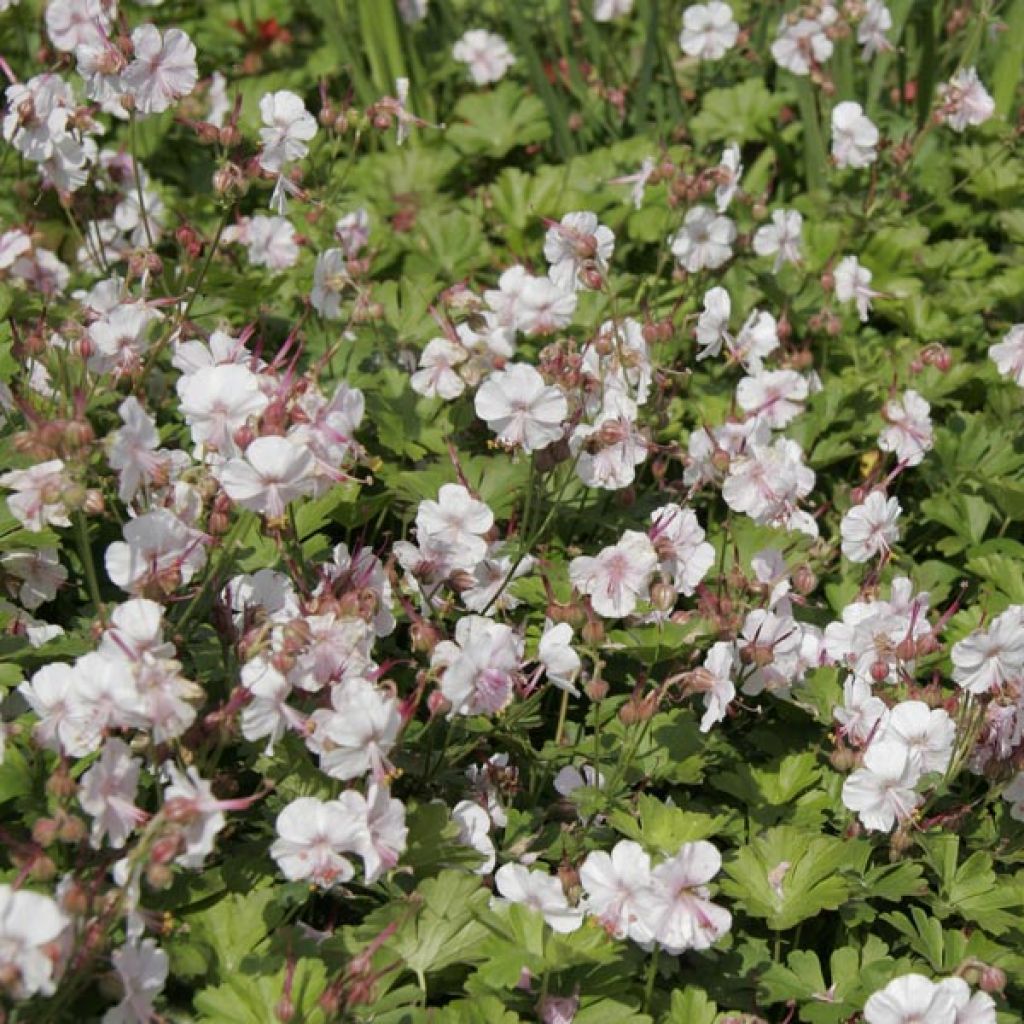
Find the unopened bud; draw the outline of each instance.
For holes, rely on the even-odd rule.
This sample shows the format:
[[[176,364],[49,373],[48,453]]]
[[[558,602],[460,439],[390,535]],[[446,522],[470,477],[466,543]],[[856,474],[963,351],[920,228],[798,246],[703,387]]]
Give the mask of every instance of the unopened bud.
[[[591,618],[583,625],[581,632],[582,638],[587,645],[592,646],[597,646],[604,642],[605,636],[605,631],[603,623],[599,619]]]
[[[858,764],[859,757],[856,751],[845,746],[839,746],[830,755],[829,761],[835,769],[840,772],[849,772]]]
[[[431,653],[440,641],[441,637],[438,629],[427,621],[421,619],[413,622],[410,628],[410,640],[412,649],[419,653]]]
[[[54,862],[48,855],[38,855],[33,859],[29,871],[29,875],[34,881],[41,882],[46,882],[51,880],[55,877],[57,870]]]
[[[65,843],[76,844],[82,841],[87,834],[87,829],[82,819],[76,816],[68,815],[60,822],[57,834],[60,841]]]
[[[169,888],[173,880],[173,871],[167,864],[151,862],[146,866],[145,873],[145,877],[148,885],[152,888],[158,890],[163,890]]]
[[[670,583],[664,582],[659,582],[652,586],[650,592],[650,598],[652,606],[657,610],[661,612],[669,612],[674,606],[677,599],[677,593],[674,587]]]
[[[427,707],[432,717],[446,714],[451,708],[451,703],[439,690],[435,690],[428,695],[427,702]]]
[[[82,509],[87,516],[102,516],[105,512],[105,500],[101,490],[94,488],[90,488],[85,493],[82,504]]]
[[[609,691],[609,685],[606,680],[599,676],[589,680],[586,684],[584,688],[588,698],[594,701],[599,701],[604,699],[607,695]]]
[[[33,824],[32,831],[32,838],[35,843],[42,847],[48,847],[56,841],[58,830],[58,824],[53,818],[40,818]]]
[[[816,575],[810,567],[806,564],[802,564],[794,570],[792,577],[793,584],[798,593],[804,596],[811,594],[817,586],[818,581]]]
[[[890,668],[887,662],[881,660],[877,660],[871,664],[870,673],[872,680],[876,683],[883,683],[888,679],[890,672]]]
[[[1007,974],[1000,968],[993,965],[985,965],[981,968],[979,978],[977,983],[979,988],[988,993],[1001,993],[1004,989],[1007,983]]]
[[[289,995],[284,994],[277,1003],[275,1007],[275,1015],[278,1021],[288,1024],[295,1017],[295,1005]]]

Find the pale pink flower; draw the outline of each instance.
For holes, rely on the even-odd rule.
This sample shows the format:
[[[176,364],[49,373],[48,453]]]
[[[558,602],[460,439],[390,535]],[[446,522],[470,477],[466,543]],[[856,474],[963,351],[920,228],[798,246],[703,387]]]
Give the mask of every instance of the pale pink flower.
[[[497,714],[512,701],[523,655],[523,640],[509,626],[479,615],[469,615],[461,618],[456,624],[454,641],[441,641],[432,652],[431,667],[442,670],[440,692],[451,704],[451,715]]]
[[[317,120],[306,110],[301,98],[292,91],[280,90],[275,92],[264,94],[260,101],[260,111],[263,127],[259,130],[262,148],[259,158],[260,165],[264,170],[276,174],[281,174],[286,164],[305,157],[308,152],[307,143],[317,134]]]
[[[941,120],[957,132],[964,132],[968,126],[977,126],[989,120],[995,114],[995,102],[979,78],[975,67],[967,67],[957,71],[947,84],[940,85],[938,90],[941,103],[938,113]]]
[[[355,851],[361,823],[343,804],[335,800],[325,802],[312,797],[300,797],[290,802],[278,815],[275,825],[277,836],[268,851],[286,878],[292,881],[306,881],[323,889],[330,889],[351,879],[355,872],[351,861],[342,853]]]
[[[432,398],[439,397],[446,400],[452,400],[464,392],[466,385],[456,368],[468,359],[469,354],[463,346],[443,337],[438,337],[429,341],[420,356],[419,369],[411,376],[410,385],[418,394]]]
[[[48,896],[25,889],[16,890],[6,884],[0,884],[0,972],[12,980],[5,986],[8,995],[17,1000],[27,999],[37,994],[50,997],[55,992],[60,970],[52,955],[52,948],[72,922],[61,910],[56,902]]]
[[[683,52],[689,56],[709,60],[719,60],[736,44],[740,26],[735,22],[730,4],[717,0],[691,5],[683,11],[683,27],[679,37],[679,45]]]
[[[513,448],[518,447],[527,453],[542,450],[561,438],[564,432],[564,422],[568,414],[568,403],[563,393],[556,387],[547,385],[538,371],[528,364],[515,363],[490,376],[478,390],[474,404],[477,415],[495,432],[500,443]]]
[[[951,991],[921,975],[912,973],[897,977],[868,999],[864,1008],[864,1019],[867,1024],[942,1024],[955,1024],[957,1016],[957,1007]]]
[[[567,213],[558,224],[553,224],[545,234],[544,255],[550,266],[549,277],[561,289],[567,292],[590,289],[595,285],[587,280],[589,274],[596,274],[602,278],[607,274],[615,243],[614,233],[606,226],[599,223],[597,215],[588,211]]]
[[[654,935],[644,925],[640,900],[649,890],[651,883],[650,857],[638,843],[621,839],[609,853],[600,850],[589,853],[580,868],[580,883],[586,895],[586,908],[588,913],[596,916],[606,930],[615,938],[622,939],[628,936],[639,942],[649,942]]]
[[[863,766],[845,779],[842,790],[842,799],[845,806],[858,814],[861,823],[870,831],[890,832],[896,823],[908,820],[923,799],[914,789],[921,776],[920,767],[903,743],[872,742],[864,755]]]
[[[658,557],[648,535],[634,531],[626,531],[618,544],[603,549],[596,557],[582,556],[573,559],[569,567],[570,580],[579,592],[590,597],[592,607],[597,614],[611,618],[620,618],[633,613],[639,601],[647,599],[651,577],[658,564]]]
[[[154,1001],[165,985],[169,971],[169,959],[166,953],[158,947],[153,939],[144,939],[140,942],[129,942],[112,953],[111,959],[118,976],[123,994],[118,1004],[107,1010],[100,1024],[144,1024],[157,1018],[154,1008]]]
[[[371,773],[376,779],[384,778],[391,766],[386,757],[396,742],[402,726],[402,720],[396,700],[383,694],[368,682],[353,680],[332,690],[332,709],[314,711],[311,717],[313,731],[310,741],[312,749],[319,754],[321,770],[332,777],[347,781]]]
[[[115,849],[122,849],[128,836],[146,816],[135,804],[142,761],[131,756],[130,750],[122,740],[115,737],[109,739],[103,744],[100,757],[81,778],[78,799],[82,807],[93,819],[90,839],[93,847],[99,850],[104,838],[108,837],[110,846]]]
[[[294,444],[285,437],[267,436],[254,439],[245,450],[243,458],[230,459],[214,471],[227,496],[242,507],[258,513],[270,520],[279,520],[284,514],[289,503],[301,496],[312,493],[314,461],[309,451]]]
[[[989,347],[988,352],[990,358],[995,364],[1001,376],[1011,379],[1020,387],[1024,387],[1024,324],[1015,324],[1009,329],[1000,342]]]
[[[853,562],[866,562],[879,555],[885,555],[899,538],[898,522],[902,509],[896,497],[886,498],[884,492],[876,490],[871,492],[861,504],[853,506],[844,516],[840,526],[843,556]]]
[[[732,245],[737,233],[736,226],[732,220],[705,206],[696,206],[689,210],[679,231],[668,239],[669,246],[679,265],[689,273],[696,273],[704,269],[718,269],[732,257]]]
[[[802,230],[803,216],[796,210],[775,210],[772,215],[772,222],[758,228],[752,240],[752,246],[756,254],[763,256],[775,255],[773,272],[778,273],[784,263],[800,263],[802,256]]]
[[[579,928],[583,920],[583,909],[570,906],[559,879],[539,870],[531,870],[521,864],[509,863],[499,868],[494,877],[495,887],[500,895],[509,902],[521,904],[539,913],[553,930],[560,933],[570,933]]]
[[[205,534],[188,526],[170,510],[159,508],[126,523],[123,529],[124,540],[110,544],[105,553],[105,566],[110,580],[125,591],[140,593],[149,586],[156,585],[173,590],[188,582],[206,564]]]
[[[763,371],[755,375],[746,377],[738,384],[736,391],[737,405],[751,416],[757,417],[773,429],[782,429],[802,412],[809,390],[807,378],[796,371],[787,370]]]
[[[864,113],[860,104],[852,101],[839,102],[833,109],[831,117],[832,135],[832,155],[838,168],[843,169],[849,168],[860,169],[868,166],[874,162],[877,156],[876,151],[879,139],[878,129]]]
[[[134,59],[124,71],[122,77],[125,88],[134,97],[136,110],[144,114],[161,113],[179,99],[190,94],[198,83],[198,71],[196,63],[196,48],[186,33],[178,28],[169,29],[162,35],[153,24],[143,24],[132,31]]]
[[[68,578],[67,570],[60,562],[57,549],[51,548],[39,548],[19,551],[10,551],[0,556],[0,565],[4,572],[21,581],[17,589],[18,599],[24,608],[33,610],[55,598],[58,591]]]
[[[879,435],[878,446],[882,451],[895,453],[900,463],[906,466],[915,466],[920,464],[934,443],[929,403],[917,392],[911,389],[898,398],[893,398],[886,403],[882,415],[887,425]]]
[[[7,497],[8,507],[13,516],[30,532],[41,532],[46,525],[68,527],[72,524],[62,497],[69,483],[64,474],[64,462],[58,458],[37,464],[25,470],[13,470],[0,477],[0,485],[15,492]]]
[[[466,32],[453,46],[452,54],[455,60],[466,65],[475,84],[484,85],[499,81],[516,61],[512,54],[505,39],[499,35],[482,29],[473,29]]]
[[[872,300],[883,294],[871,289],[872,272],[860,264],[856,257],[851,255],[843,258],[835,268],[833,275],[836,299],[841,302],[855,302],[859,317],[862,322],[867,322]]]

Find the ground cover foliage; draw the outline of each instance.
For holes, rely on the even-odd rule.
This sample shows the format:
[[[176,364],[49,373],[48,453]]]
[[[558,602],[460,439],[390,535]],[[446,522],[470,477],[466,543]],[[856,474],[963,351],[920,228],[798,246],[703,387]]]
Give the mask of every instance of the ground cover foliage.
[[[1024,1004],[1024,441],[1024,179],[1020,113],[1024,2],[896,0],[681,4],[652,0],[137,3],[102,0],[0,0],[0,65],[7,77],[0,158],[1,486],[0,1012],[11,1022],[105,1021],[708,1024],[718,1021],[1008,1023]]]

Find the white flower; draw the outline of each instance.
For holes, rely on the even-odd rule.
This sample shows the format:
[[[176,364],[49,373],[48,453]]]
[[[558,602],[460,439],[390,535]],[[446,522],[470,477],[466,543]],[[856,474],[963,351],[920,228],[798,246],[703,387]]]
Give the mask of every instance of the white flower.
[[[255,439],[247,446],[243,458],[230,459],[215,470],[215,475],[227,495],[240,506],[259,513],[270,520],[278,520],[284,515],[287,505],[296,498],[312,493],[314,461],[308,449],[300,447],[284,437],[267,436]]]
[[[716,286],[706,292],[703,299],[704,307],[698,318],[695,332],[697,343],[701,348],[697,355],[697,361],[720,354],[723,343],[729,339],[729,323],[731,312],[731,299],[725,288]]]
[[[49,946],[57,941],[71,922],[50,897],[24,889],[16,890],[3,883],[0,887],[0,972],[10,980],[5,987],[8,994],[20,1001],[37,994],[52,996],[56,988],[56,967]]]
[[[172,761],[163,764],[163,772],[169,781],[164,790],[164,807],[173,811],[174,819],[183,824],[184,851],[176,857],[176,862],[187,868],[202,868],[207,855],[212,852],[216,836],[226,824],[225,811],[247,805],[245,800],[218,800],[213,794],[210,782],[201,778],[196,767],[191,765],[184,773]]]
[[[881,699],[872,695],[870,683],[863,679],[852,675],[845,680],[843,688],[844,703],[833,710],[833,717],[842,725],[841,734],[855,746],[862,746],[872,738],[887,713],[886,705]]]
[[[594,0],[592,16],[596,22],[606,23],[624,17],[632,12],[635,0]]]
[[[654,868],[651,873],[651,886],[638,897],[638,914],[659,945],[672,955],[678,955],[690,949],[705,950],[731,929],[732,917],[727,910],[709,901],[707,884],[721,869],[721,855],[712,843],[703,840],[684,844],[676,855]]]
[[[24,608],[32,610],[54,599],[58,590],[68,578],[68,572],[61,563],[56,548],[39,548],[20,551],[10,551],[0,556],[0,566],[5,572],[22,581],[18,589],[18,599]]]
[[[736,44],[740,28],[734,20],[731,7],[720,0],[711,0],[707,3],[691,5],[684,10],[682,31],[679,37],[679,45],[683,52],[689,56],[709,60],[718,60]]]
[[[878,555],[885,555],[899,538],[898,522],[902,509],[896,497],[887,498],[882,491],[874,490],[861,504],[853,506],[844,516],[840,526],[843,556],[853,562],[866,562]]]
[[[78,797],[80,805],[93,819],[91,842],[94,848],[99,849],[105,836],[109,838],[110,847],[122,849],[127,838],[145,815],[134,805],[143,761],[132,757],[129,749],[122,740],[112,737],[104,743],[100,757],[82,777]]]
[[[129,942],[112,953],[111,959],[118,976],[123,994],[119,1003],[105,1012],[101,1024],[137,1024],[157,1019],[154,1009],[154,1001],[165,985],[169,971],[169,959],[166,953],[158,947],[152,938],[136,942]]]
[[[780,370],[775,371],[764,371],[741,380],[736,389],[736,398],[738,406],[750,415],[759,419],[773,429],[782,429],[803,411],[803,405],[808,395],[808,380],[795,370]]]
[[[471,570],[487,553],[487,542],[484,538],[494,524],[494,515],[486,504],[474,498],[465,487],[459,484],[445,484],[440,488],[437,501],[425,500],[420,502],[416,518],[417,536],[420,543],[440,543],[451,550],[454,566]]]
[[[348,259],[356,258],[361,250],[365,247],[369,239],[370,225],[369,214],[365,208],[361,207],[347,213],[337,220],[334,230],[334,234]]]
[[[111,18],[114,8],[103,0],[52,0],[46,5],[45,18],[47,33],[55,48],[64,52],[72,52],[80,45],[97,43],[105,38],[111,27]]]
[[[723,213],[729,206],[738,189],[743,170],[740,147],[735,143],[731,143],[724,150],[719,164],[715,171],[717,183],[715,191],[716,206],[719,213]]]
[[[543,664],[548,679],[552,684],[574,696],[580,696],[574,682],[582,668],[580,657],[572,647],[573,630],[571,624],[564,622],[555,624],[546,619],[544,630],[538,645],[538,660]]]
[[[237,362],[204,367],[179,379],[177,385],[180,412],[191,429],[193,442],[202,449],[213,449],[222,456],[237,456],[241,451],[234,439],[234,434],[252,418],[259,416],[267,407],[269,400],[260,388],[260,378],[245,366]]]
[[[126,90],[133,96],[137,110],[145,114],[160,113],[167,109],[177,100],[192,93],[198,80],[198,71],[196,63],[196,48],[186,33],[176,28],[169,29],[162,35],[153,24],[143,24],[132,32],[134,59],[123,72],[122,79]]]
[[[877,739],[879,743],[894,743],[903,745],[921,773],[944,772],[951,761],[956,734],[956,724],[944,708],[932,709],[922,701],[908,700],[895,705],[886,717]]]
[[[342,853],[356,851],[361,822],[346,806],[337,801],[322,801],[312,797],[301,797],[292,801],[278,814],[275,825],[277,836],[268,851],[286,878],[293,881],[307,881],[323,889],[328,889],[350,880],[355,874],[353,864]]]
[[[942,1024],[955,1024],[957,1016],[957,1007],[952,991],[919,974],[907,974],[894,979],[868,999],[864,1008],[864,1019],[867,1024]]]
[[[777,274],[783,263],[799,263],[801,259],[802,227],[803,217],[797,210],[775,210],[772,215],[772,223],[759,227],[752,240],[753,250],[760,256],[776,255],[773,271]]]
[[[703,694],[705,711],[700,723],[700,731],[706,733],[717,723],[724,720],[728,707],[736,695],[734,679],[740,667],[738,661],[734,644],[722,640],[712,645],[705,658],[701,671],[694,672],[694,688]]]
[[[989,357],[995,364],[1000,375],[1013,380],[1019,386],[1024,388],[1024,324],[1015,324],[1008,331],[1000,342],[993,345],[988,349]]]
[[[780,21],[779,33],[771,48],[772,56],[780,66],[796,75],[805,76],[810,74],[812,67],[821,65],[831,57],[835,45],[826,30],[838,20],[838,10],[827,0],[815,18],[801,18],[791,24],[786,15]]]
[[[283,270],[294,266],[298,262],[299,250],[295,229],[291,222],[282,216],[267,217],[263,215],[256,215],[251,218],[247,226],[247,243],[250,263],[256,266],[266,266],[273,270]]]
[[[953,679],[962,688],[979,695],[1001,688],[1007,681],[1019,679],[1024,675],[1024,606],[1014,604],[994,618],[986,630],[976,630],[952,646]]]
[[[313,287],[310,296],[311,303],[320,315],[327,319],[336,319],[340,316],[341,296],[346,287],[352,282],[347,266],[345,254],[340,248],[330,248],[318,255],[314,269]]]
[[[650,857],[637,842],[622,840],[615,844],[610,853],[598,850],[589,853],[580,868],[580,883],[586,895],[586,907],[615,938],[622,939],[628,936],[639,942],[649,942],[653,936],[645,926],[641,917],[640,898],[649,890],[651,883]]]
[[[313,730],[309,745],[319,754],[321,770],[335,779],[349,780],[372,772],[375,778],[382,779],[390,766],[386,758],[397,739],[403,723],[396,700],[383,694],[368,682],[353,680],[343,686],[336,686],[332,692],[332,709],[315,711],[311,717]]]
[[[845,806],[856,812],[862,824],[870,831],[890,832],[896,823],[908,820],[923,799],[914,789],[921,775],[919,765],[903,743],[873,742],[864,755],[863,767],[848,776],[842,787],[842,799]]]
[[[577,930],[583,919],[583,909],[570,907],[561,883],[557,877],[553,877],[542,871],[532,871],[520,864],[508,863],[499,868],[494,877],[495,887],[502,897],[510,902],[522,904],[542,914],[548,925],[556,932],[567,933]]]
[[[879,436],[878,445],[881,450],[895,453],[900,463],[909,467],[919,465],[933,445],[933,429],[930,417],[930,407],[928,402],[914,390],[908,390],[901,397],[889,400],[883,410],[883,417],[887,424]]]
[[[590,597],[593,609],[599,615],[611,618],[620,618],[633,613],[639,600],[647,600],[651,576],[658,564],[658,557],[648,535],[634,531],[626,531],[618,544],[603,549],[596,557],[582,556],[573,559],[569,568],[570,581],[579,592]]]
[[[400,800],[393,799],[387,787],[371,782],[367,788],[365,797],[355,789],[346,789],[336,800],[358,825],[354,838],[354,849],[363,860],[363,876],[367,885],[372,885],[385,871],[389,871],[398,863],[398,859],[405,847],[409,831],[405,823],[405,807]]]
[[[410,384],[414,391],[423,396],[433,398],[439,397],[448,400],[456,398],[464,392],[466,385],[456,368],[459,364],[464,363],[470,356],[464,347],[447,338],[439,337],[429,341],[420,356],[419,368],[411,377]]]
[[[956,1008],[955,1024],[996,1024],[997,1018],[995,1001],[987,992],[979,991],[972,995],[968,984],[963,978],[954,976],[940,981],[938,985],[952,997]]]
[[[831,117],[832,131],[832,154],[837,166],[841,169],[850,168],[860,169],[868,166],[875,161],[877,154],[876,149],[879,139],[878,129],[864,113],[860,104],[852,101],[845,101],[838,104],[833,108]]]
[[[660,569],[666,574],[675,590],[686,596],[691,596],[714,563],[715,555],[713,547],[705,541],[705,534],[693,510],[670,502],[652,512],[649,535],[659,559]]]
[[[494,868],[496,860],[496,853],[494,844],[490,837],[491,819],[486,810],[479,804],[470,800],[462,800],[452,808],[452,817],[459,828],[458,842],[470,847],[478,852],[483,858],[482,863],[474,869],[475,873],[482,875],[490,874]]]
[[[451,715],[497,714],[512,701],[514,684],[518,676],[523,649],[522,639],[508,626],[477,615],[469,615],[459,619],[455,629],[455,641],[443,641],[434,648],[431,661],[432,668],[443,668],[440,688],[442,695],[452,704]]]
[[[880,293],[871,289],[872,272],[860,264],[856,257],[851,255],[843,258],[835,268],[833,276],[836,298],[841,302],[855,301],[860,321],[867,322],[872,299],[880,296]]]
[[[995,114],[995,102],[980,80],[975,67],[968,67],[957,71],[947,84],[939,85],[939,96],[942,104],[938,113],[941,120],[958,132],[964,132],[968,126],[977,126],[989,120]]]
[[[566,292],[592,288],[595,283],[588,281],[588,275],[595,274],[602,278],[607,274],[615,243],[614,233],[607,227],[599,223],[597,215],[591,212],[583,211],[566,214],[559,223],[550,227],[545,235],[544,255],[550,265],[549,276],[556,286]]]
[[[110,544],[105,553],[105,567],[112,582],[126,591],[140,593],[149,586],[156,585],[167,593],[188,582],[206,563],[205,547],[207,536],[188,526],[172,512],[164,508],[159,508],[126,523],[123,529],[124,541]]]
[[[41,532],[46,525],[68,527],[72,524],[62,497],[68,482],[64,475],[64,462],[58,458],[31,466],[28,470],[13,470],[0,477],[0,485],[16,492],[7,498],[7,504],[11,513],[24,527],[32,532]]]
[[[886,36],[893,23],[891,13],[883,0],[868,0],[862,17],[857,27],[857,41],[863,48],[861,54],[862,60],[869,61],[876,53],[890,51],[894,48]]]
[[[677,233],[668,240],[672,252],[683,269],[690,273],[696,273],[704,269],[718,269],[732,257],[732,243],[736,237],[737,231],[733,221],[705,206],[697,206],[690,209],[685,216],[683,225]]]
[[[262,657],[255,657],[242,667],[241,682],[251,696],[241,712],[241,730],[244,738],[252,742],[267,736],[266,753],[271,753],[276,742],[280,740],[289,726],[300,727],[304,717],[289,707],[286,702],[293,689],[287,678]]]
[[[260,112],[263,126],[260,130],[262,149],[259,156],[260,167],[271,173],[280,175],[287,164],[303,158],[309,153],[307,143],[317,134],[317,120],[306,110],[301,98],[292,91],[280,90],[275,92],[264,94],[260,101]]]
[[[557,387],[546,385],[540,373],[530,365],[517,363],[491,375],[478,390],[474,404],[477,415],[496,433],[499,442],[510,447],[521,447],[524,452],[530,453],[544,449],[564,435],[564,421],[568,414],[568,404],[564,395]]]
[[[512,54],[505,39],[499,35],[480,29],[473,29],[468,31],[454,44],[452,53],[455,60],[467,65],[473,81],[479,86],[499,81],[516,61]]]
[[[523,281],[515,305],[515,325],[518,330],[531,335],[545,335],[570,325],[577,304],[577,297],[575,293],[561,288],[548,277],[538,277],[527,275]]]

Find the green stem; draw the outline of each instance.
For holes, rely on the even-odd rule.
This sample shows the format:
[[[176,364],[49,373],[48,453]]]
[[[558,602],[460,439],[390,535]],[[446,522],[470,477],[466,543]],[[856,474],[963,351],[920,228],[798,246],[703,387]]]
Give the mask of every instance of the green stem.
[[[224,210],[218,225],[216,232],[198,276],[192,288],[190,297],[181,318],[182,323],[186,322],[193,307],[217,249],[231,212],[231,207],[227,206]]]
[[[655,944],[648,967],[642,1008],[645,1013],[649,1010],[656,979],[661,947]]]
[[[569,694],[568,690],[562,690],[559,714],[556,728],[555,741],[557,747],[561,742],[567,716]]]
[[[74,516],[77,546],[85,575],[88,592],[98,614],[102,607],[102,602],[97,573],[88,534],[88,524],[83,513],[77,512]]]

